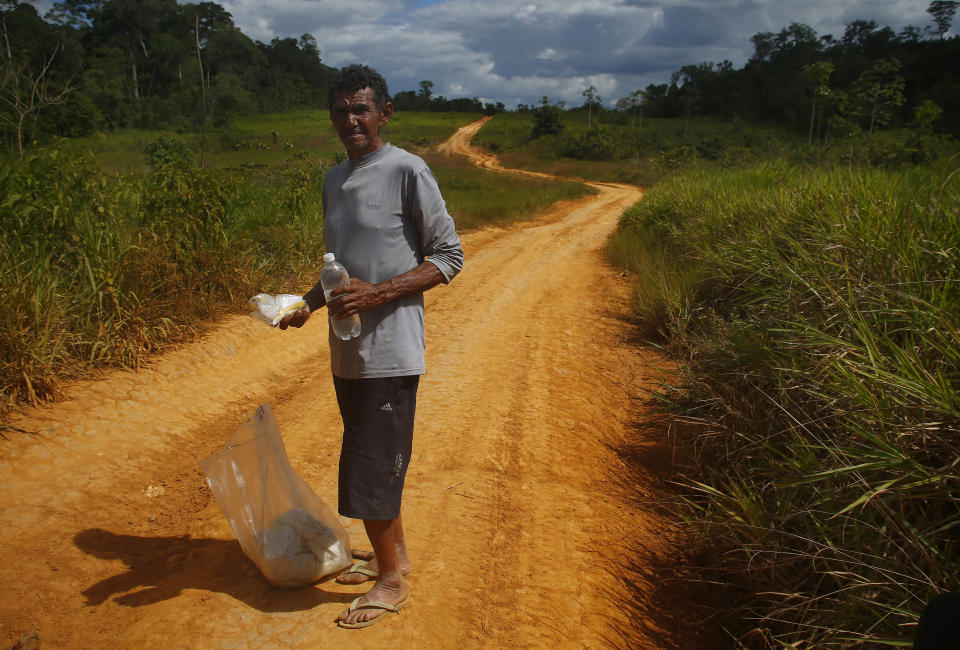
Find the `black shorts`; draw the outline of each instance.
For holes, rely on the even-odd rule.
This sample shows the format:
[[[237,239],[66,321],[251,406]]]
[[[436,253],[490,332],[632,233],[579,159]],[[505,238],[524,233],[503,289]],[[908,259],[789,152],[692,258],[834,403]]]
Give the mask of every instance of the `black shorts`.
[[[405,376],[364,379],[348,379],[333,377],[338,402],[344,425],[343,439],[339,465],[338,494],[338,512],[345,517],[369,520],[390,520],[399,517],[403,485],[411,453],[417,390],[420,375]]]

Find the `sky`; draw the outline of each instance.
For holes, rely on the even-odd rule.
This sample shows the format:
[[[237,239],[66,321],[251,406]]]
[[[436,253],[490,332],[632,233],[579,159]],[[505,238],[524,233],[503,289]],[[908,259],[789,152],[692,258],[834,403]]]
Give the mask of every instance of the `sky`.
[[[776,32],[793,22],[806,23],[820,35],[841,36],[847,23],[862,18],[899,31],[907,25],[934,26],[926,9],[930,0],[351,0],[218,0],[246,35],[262,42],[309,33],[316,38],[324,64],[336,66],[363,62],[385,76],[391,93],[418,89],[420,80],[432,80],[434,94],[454,97],[477,97],[485,102],[502,102],[509,107],[538,103],[543,94],[572,106],[584,104],[583,91],[592,84],[606,105],[652,83],[665,83],[682,65],[729,60],[739,69],[752,53],[751,36],[761,31]],[[34,2],[39,8],[48,2]]]

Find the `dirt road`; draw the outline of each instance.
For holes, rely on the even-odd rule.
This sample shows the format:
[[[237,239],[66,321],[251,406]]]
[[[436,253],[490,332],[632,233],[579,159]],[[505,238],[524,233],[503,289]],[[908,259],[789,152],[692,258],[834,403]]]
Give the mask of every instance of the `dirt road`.
[[[411,598],[403,614],[362,631],[337,629],[332,620],[365,586],[346,587],[331,581],[290,593],[271,588],[244,556],[206,487],[197,462],[220,447],[261,402],[273,404],[293,464],[326,502],[334,504],[340,424],[330,376],[325,318],[315,318],[300,331],[273,331],[243,314],[211,326],[201,341],[164,355],[140,373],[117,372],[73,386],[66,401],[17,414],[0,448],[0,641],[9,647],[25,634],[37,634],[42,647],[189,648],[376,647],[425,648],[596,647],[621,645],[610,622],[622,618],[609,596],[616,588],[618,542],[649,533],[649,519],[611,486],[621,462],[608,446],[627,432],[639,405],[628,397],[649,381],[649,360],[627,342],[625,283],[604,262],[599,250],[623,208],[642,196],[636,187],[602,184],[599,195],[559,205],[531,225],[474,232],[464,237],[467,265],[455,282],[426,294],[428,371],[421,381],[414,454],[405,492],[404,519],[414,565]],[[464,154],[474,124],[461,131],[447,146]],[[368,549],[361,526],[344,520],[356,546]]]

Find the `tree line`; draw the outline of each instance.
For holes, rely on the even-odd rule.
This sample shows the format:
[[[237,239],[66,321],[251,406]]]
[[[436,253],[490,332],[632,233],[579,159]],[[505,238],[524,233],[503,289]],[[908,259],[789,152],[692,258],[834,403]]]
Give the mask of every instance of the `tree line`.
[[[683,117],[701,115],[763,123],[778,123],[807,131],[811,142],[825,140],[830,134],[848,135],[890,127],[908,126],[955,135],[960,134],[960,37],[945,38],[959,2],[937,0],[928,6],[936,28],[909,26],[897,33],[870,20],[856,20],[846,25],[843,36],[821,35],[805,24],[793,23],[777,32],[760,32],[751,37],[754,53],[740,70],[729,61],[685,65],[674,73],[669,83],[651,84],[618,101],[617,108],[642,122],[643,117]]]
[[[501,102],[481,102],[478,97],[449,99],[442,95],[438,96],[433,95],[434,82],[427,80],[419,81],[419,87],[417,91],[409,90],[396,93],[392,98],[394,106],[400,110],[415,111],[443,111],[484,113],[486,115],[492,115],[506,111],[505,105]]]
[[[214,1],[179,5],[176,0],[66,0],[56,3],[42,18],[33,5],[15,0],[0,0],[0,32],[3,69],[0,75],[0,135],[10,147],[21,150],[24,143],[48,136],[74,137],[121,128],[175,128],[187,130],[225,126],[233,115],[281,112],[307,107],[326,107],[329,78],[334,69],[323,64],[319,47],[311,33],[298,38],[275,38],[266,44],[245,36],[234,23],[231,14]],[[503,103],[483,103],[477,98],[450,99],[432,94],[433,82],[424,80],[417,91],[397,92],[394,102],[405,110],[433,110],[496,113],[505,110]]]
[[[310,33],[296,38],[275,38],[269,43],[256,42],[241,33],[226,10],[214,2],[180,5],[174,0],[68,0],[56,3],[43,19],[31,4],[0,0],[3,66],[0,89],[0,115],[5,139],[13,145],[49,134],[70,137],[124,127],[197,129],[204,118],[217,127],[237,113],[272,112],[325,104],[330,68],[322,64],[317,43]]]

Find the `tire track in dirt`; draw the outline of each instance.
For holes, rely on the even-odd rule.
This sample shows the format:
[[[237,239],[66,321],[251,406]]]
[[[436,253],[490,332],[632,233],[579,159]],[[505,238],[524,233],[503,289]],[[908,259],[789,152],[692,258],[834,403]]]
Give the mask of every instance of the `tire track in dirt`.
[[[627,535],[654,535],[654,519],[620,497],[611,484],[624,467],[610,446],[626,436],[640,405],[626,396],[651,384],[663,362],[629,344],[627,286],[604,261],[600,249],[624,208],[642,196],[637,187],[597,183],[600,195],[558,204],[534,224],[481,231],[464,236],[467,265],[452,285],[427,293],[428,374],[422,377],[412,464],[408,476],[404,514],[414,566],[411,601],[403,614],[363,631],[339,630],[331,621],[364,587],[343,587],[331,581],[290,593],[272,589],[240,552],[227,523],[208,494],[196,462],[218,448],[261,401],[272,402],[294,466],[328,503],[334,503],[340,424],[330,379],[325,319],[316,318],[300,331],[274,331],[243,315],[223,319],[199,341],[162,356],[141,373],[115,372],[74,385],[64,402],[22,411],[9,423],[28,432],[0,443],[0,638],[12,645],[22,633],[37,633],[43,645],[53,647],[368,647],[599,647],[619,644],[610,624],[621,616],[607,594],[614,589],[617,545]],[[497,159],[472,149],[468,141],[483,122],[462,128],[445,146],[446,152],[471,156],[486,168],[499,169]],[[345,521],[357,546],[366,547],[361,525]]]

